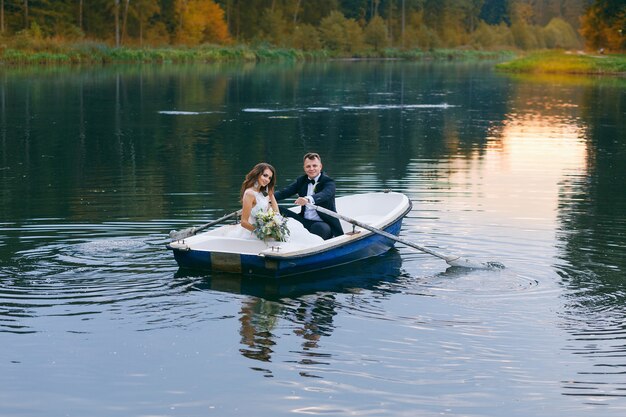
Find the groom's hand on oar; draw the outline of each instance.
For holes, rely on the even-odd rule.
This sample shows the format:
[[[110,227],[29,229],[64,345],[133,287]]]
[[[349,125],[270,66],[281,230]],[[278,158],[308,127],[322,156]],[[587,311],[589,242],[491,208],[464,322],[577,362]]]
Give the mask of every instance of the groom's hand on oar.
[[[301,206],[305,206],[310,204],[310,201],[305,197],[298,197],[294,202],[294,204]]]

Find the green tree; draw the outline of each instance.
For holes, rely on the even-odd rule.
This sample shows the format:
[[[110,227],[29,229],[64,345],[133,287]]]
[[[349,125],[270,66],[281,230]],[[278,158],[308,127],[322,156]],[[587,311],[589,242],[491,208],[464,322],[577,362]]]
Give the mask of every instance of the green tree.
[[[317,0],[313,1],[309,0],[303,0],[300,5],[298,17],[298,23],[303,23],[318,26],[323,18],[327,17],[333,10],[337,10],[338,8],[337,0]]]
[[[559,18],[567,22],[573,27],[577,27],[579,18],[583,14],[584,8],[591,2],[588,0],[514,0],[510,3],[516,3],[523,2],[528,4],[533,10],[533,19],[532,23],[541,26],[547,26],[552,19]]]
[[[441,46],[441,41],[436,31],[427,25],[424,20],[424,15],[422,11],[414,11],[409,14],[407,26],[405,32],[404,45],[408,48],[419,48],[429,50]]]
[[[468,24],[474,25],[474,20],[469,14],[471,7],[471,0],[463,0],[453,1],[447,0],[440,19],[440,25],[439,32],[442,39],[448,47],[455,47],[467,43]]]
[[[484,0],[469,0],[462,6],[464,13],[465,25],[469,32],[473,32],[477,27],[480,21],[480,12],[484,4]]]
[[[389,44],[389,39],[387,33],[387,26],[383,18],[379,16],[374,16],[369,22],[366,27],[364,31],[364,37],[365,43],[372,47],[376,50],[387,47]]]
[[[291,43],[292,47],[303,50],[308,51],[317,50],[322,49],[322,44],[320,40],[319,32],[313,25],[307,24],[302,24],[295,26],[293,34]]]
[[[361,28],[355,20],[345,18],[343,14],[337,11],[332,11],[330,15],[322,20],[320,24],[320,39],[323,46],[331,50],[341,52],[354,52],[362,49],[364,45],[363,32]]]
[[[522,1],[512,1],[510,5],[511,30],[516,48],[517,47],[525,50],[534,49],[542,46],[537,37],[536,29],[532,23],[534,16],[534,10],[530,4]]]
[[[284,17],[281,9],[277,8],[272,9],[267,7],[262,14],[259,26],[259,38],[277,46],[284,46],[288,39],[288,24]]]
[[[347,18],[351,18],[357,21],[365,21],[365,19],[373,17],[371,13],[372,9],[372,0],[340,0],[338,5],[335,6],[335,9],[339,11]]]
[[[229,16],[228,14],[229,31],[237,40],[242,41],[250,40],[258,36],[259,32],[259,23],[260,17],[259,10],[265,10],[269,2],[266,0],[231,0],[228,4]]]
[[[452,47],[462,45],[467,42],[468,33],[476,27],[478,23],[478,18],[482,4],[482,0],[424,0],[422,8],[424,21],[428,22],[429,27],[437,32],[439,39],[447,46]]]
[[[160,5],[158,0],[133,0],[129,12],[129,16],[134,30],[129,29],[130,34],[134,35],[138,41],[139,45],[143,45],[146,36],[150,42],[154,42],[159,40],[163,42],[168,40],[165,27],[162,23],[155,19],[159,14],[161,10]]]
[[[581,43],[575,31],[571,25],[561,18],[554,18],[543,28],[542,32],[546,48],[559,48],[572,49],[581,47]]]
[[[489,25],[483,21],[481,21],[478,26],[477,30],[472,33],[470,38],[472,45],[478,48],[495,49],[504,49],[514,47],[515,45],[514,39],[510,27],[503,22],[497,25]]]
[[[508,0],[485,0],[479,15],[479,19],[485,22],[490,25],[494,25],[502,23],[510,24],[510,18],[508,12]]]

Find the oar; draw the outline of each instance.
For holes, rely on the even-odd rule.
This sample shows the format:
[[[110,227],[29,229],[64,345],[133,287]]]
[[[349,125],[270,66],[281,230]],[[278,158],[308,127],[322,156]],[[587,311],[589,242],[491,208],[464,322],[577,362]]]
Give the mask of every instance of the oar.
[[[463,267],[475,269],[501,269],[505,267],[501,262],[489,262],[483,263],[470,260],[456,255],[444,254],[417,244],[399,237],[380,229],[376,228],[335,212],[313,204],[307,205],[324,214],[337,218],[390,239],[431,255],[435,256],[446,261],[450,266]]]
[[[215,225],[232,218],[240,215],[242,211],[241,209],[215,220],[205,224],[180,230],[181,231],[170,231],[169,236],[172,240],[180,240],[194,235],[200,231],[208,228]]]

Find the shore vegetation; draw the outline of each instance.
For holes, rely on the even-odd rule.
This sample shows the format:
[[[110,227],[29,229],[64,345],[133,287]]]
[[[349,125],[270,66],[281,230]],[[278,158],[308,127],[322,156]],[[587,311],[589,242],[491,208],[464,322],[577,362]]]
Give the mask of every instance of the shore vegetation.
[[[314,61],[333,59],[393,59],[416,60],[472,60],[493,59],[500,60],[512,57],[514,53],[509,50],[481,50],[445,48],[428,50],[387,47],[379,49],[365,48],[348,54],[334,50],[324,49],[307,50],[285,47],[278,47],[265,43],[254,45],[229,45],[207,44],[192,46],[179,45],[154,47],[124,46],[116,47],[103,42],[93,41],[68,42],[58,38],[22,38],[5,43],[0,53],[0,59],[4,64],[15,65],[88,64],[127,63],[169,63],[192,62],[228,62],[241,61],[246,62],[281,61],[285,62]]]
[[[594,75],[613,74],[626,76],[626,54],[588,54],[581,52],[559,51],[536,51],[509,61],[500,63],[496,65],[497,69],[509,72],[524,73],[547,74],[581,74]]]

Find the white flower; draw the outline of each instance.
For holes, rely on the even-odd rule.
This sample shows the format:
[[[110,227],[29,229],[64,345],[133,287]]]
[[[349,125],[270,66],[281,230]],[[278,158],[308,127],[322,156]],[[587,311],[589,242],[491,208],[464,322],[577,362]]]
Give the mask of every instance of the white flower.
[[[264,240],[271,238],[277,241],[286,241],[287,237],[290,233],[290,232],[287,226],[287,219],[274,212],[272,208],[269,208],[265,211],[260,211],[255,214],[255,226],[254,233],[259,239]]]

